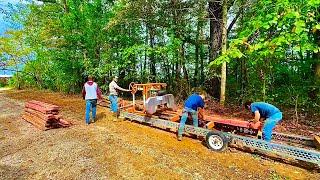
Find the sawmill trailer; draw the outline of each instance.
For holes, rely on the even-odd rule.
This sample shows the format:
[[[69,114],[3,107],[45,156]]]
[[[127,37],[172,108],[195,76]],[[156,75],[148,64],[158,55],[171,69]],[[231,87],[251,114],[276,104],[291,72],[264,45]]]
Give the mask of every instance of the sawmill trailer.
[[[223,151],[230,145],[245,147],[269,154],[273,154],[280,158],[291,159],[301,162],[306,162],[320,167],[320,152],[315,149],[316,145],[316,139],[307,137],[278,133],[274,132],[272,142],[267,142],[258,138],[259,130],[261,126],[245,121],[226,119],[217,119],[201,113],[200,122],[201,120],[200,127],[195,127],[191,125],[185,125],[185,134],[195,136],[200,139],[205,139],[208,148],[214,151]],[[142,84],[130,83],[129,88],[132,92],[132,101],[122,102],[120,109],[120,116],[128,120],[142,123],[151,126],[173,131],[176,132],[179,126],[180,116],[182,111],[177,108],[174,101],[174,96],[171,94],[166,94],[161,91],[166,88],[166,83],[152,83]],[[142,100],[136,100],[136,94],[138,91],[142,92]]]

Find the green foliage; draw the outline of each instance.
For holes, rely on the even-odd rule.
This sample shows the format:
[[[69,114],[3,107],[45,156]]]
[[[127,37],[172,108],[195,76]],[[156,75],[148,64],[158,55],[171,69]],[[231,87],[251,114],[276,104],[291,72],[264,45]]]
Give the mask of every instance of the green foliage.
[[[297,0],[289,1],[285,0],[237,1],[231,4],[228,16],[232,19],[236,17],[237,11],[241,12],[235,26],[229,34],[227,51],[219,56],[213,61],[209,61],[210,38],[208,13],[206,7],[208,2],[203,0],[197,1],[167,1],[153,0],[149,1],[141,0],[132,1],[124,0],[97,0],[87,1],[69,0],[50,3],[46,2],[42,5],[30,4],[30,10],[26,12],[26,18],[18,18],[24,25],[25,29],[3,40],[7,42],[6,51],[20,57],[34,52],[33,60],[26,62],[24,69],[13,80],[19,86],[40,88],[73,93],[79,93],[87,75],[92,74],[105,92],[108,88],[108,84],[114,75],[120,76],[120,85],[125,87],[131,82],[167,82],[168,90],[184,98],[192,91],[193,87],[203,86],[212,94],[218,94],[218,86],[220,74],[212,69],[224,62],[228,62],[227,91],[227,100],[241,103],[247,99],[266,101],[279,105],[294,107],[297,102],[299,107],[314,108],[319,106],[320,87],[319,34],[320,27],[319,18],[319,1],[315,0],[303,1]],[[19,46],[18,42],[24,42],[20,48],[13,48]],[[9,47],[10,41],[15,42]],[[219,52],[220,48],[213,51]]]
[[[293,107],[298,103],[298,107],[302,107],[311,109],[319,106],[320,102],[317,97],[320,91],[316,83],[315,68],[317,62],[316,57],[319,52],[319,43],[316,39],[317,26],[319,25],[319,13],[316,1],[283,1],[281,0],[273,2],[265,0],[254,2],[251,7],[245,11],[242,18],[234,32],[236,34],[230,41],[227,52],[219,57],[209,65],[215,66],[225,62],[230,62],[228,82],[229,90],[229,96],[240,97],[238,101],[242,102],[248,99],[271,102],[279,105]]]
[[[24,33],[21,29],[16,31],[7,31],[4,37],[0,37],[0,55],[2,63],[5,64],[5,67],[11,67],[15,70],[15,74],[16,80],[15,87],[19,88],[21,87],[20,82],[21,81],[20,68],[19,68],[23,63],[27,62],[30,58],[31,53],[31,49],[25,42],[26,36],[25,38]]]
[[[7,86],[6,85],[6,83],[0,81],[0,88]]]

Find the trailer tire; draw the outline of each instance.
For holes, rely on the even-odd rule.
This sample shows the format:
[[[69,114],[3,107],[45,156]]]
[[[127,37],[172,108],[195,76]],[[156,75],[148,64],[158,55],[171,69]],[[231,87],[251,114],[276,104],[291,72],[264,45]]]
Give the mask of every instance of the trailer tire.
[[[228,146],[228,142],[227,138],[223,134],[219,132],[215,132],[211,131],[206,136],[206,143],[208,148],[213,151],[217,151],[220,152],[225,150]]]

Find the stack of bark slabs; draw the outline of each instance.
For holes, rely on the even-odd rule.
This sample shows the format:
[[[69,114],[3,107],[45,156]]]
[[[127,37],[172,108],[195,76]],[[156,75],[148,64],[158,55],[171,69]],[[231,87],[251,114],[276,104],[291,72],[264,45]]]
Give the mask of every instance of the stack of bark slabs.
[[[27,102],[25,105],[25,110],[22,117],[23,119],[32,124],[39,129],[44,130],[52,129],[53,128],[68,127],[72,124],[62,119],[62,117],[59,113],[60,107],[58,106],[39,101],[32,100],[32,101]]]

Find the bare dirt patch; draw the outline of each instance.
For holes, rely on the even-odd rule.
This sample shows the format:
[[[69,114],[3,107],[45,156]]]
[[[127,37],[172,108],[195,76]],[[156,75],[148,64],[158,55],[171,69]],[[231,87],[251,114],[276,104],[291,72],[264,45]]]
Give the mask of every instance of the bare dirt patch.
[[[186,138],[181,142],[176,141],[175,134],[127,121],[119,122],[113,122],[107,108],[98,107],[98,121],[88,126],[84,125],[84,102],[80,97],[42,91],[21,91],[9,90],[0,92],[0,133],[0,179],[16,178],[39,179],[139,179],[261,179],[320,179],[320,175],[315,172],[311,172],[301,168],[269,160],[256,156],[238,151],[219,153],[209,151],[200,141]],[[24,102],[33,99],[52,103],[62,107],[63,116],[76,125],[69,128],[44,131],[39,131],[27,122],[21,120],[20,116],[23,109]]]

